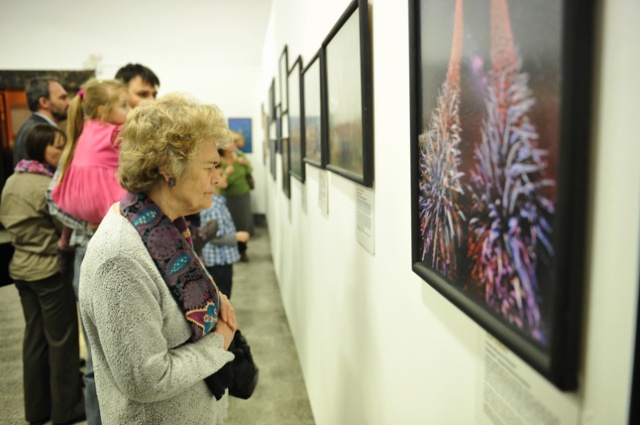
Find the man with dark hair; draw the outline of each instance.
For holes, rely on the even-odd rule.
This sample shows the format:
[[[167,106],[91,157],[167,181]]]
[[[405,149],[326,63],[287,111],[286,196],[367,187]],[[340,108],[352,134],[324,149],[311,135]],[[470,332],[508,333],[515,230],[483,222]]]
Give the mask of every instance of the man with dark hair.
[[[130,63],[119,69],[116,74],[115,78],[123,81],[129,86],[129,103],[133,109],[143,100],[155,100],[158,91],[157,89],[160,84],[159,79],[152,70],[140,64],[132,64]]]
[[[24,146],[27,134],[34,125],[43,123],[47,123],[58,127],[59,123],[67,118],[67,114],[70,102],[68,95],[62,85],[54,77],[37,77],[30,80],[26,87],[26,93],[29,108],[33,113],[22,126],[18,132],[14,143],[13,156],[13,163],[14,168],[20,160],[24,158]]]

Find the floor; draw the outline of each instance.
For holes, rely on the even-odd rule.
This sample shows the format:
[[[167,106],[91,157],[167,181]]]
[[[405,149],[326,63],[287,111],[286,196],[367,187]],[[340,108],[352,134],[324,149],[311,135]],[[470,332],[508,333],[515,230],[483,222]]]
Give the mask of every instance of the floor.
[[[247,400],[231,398],[227,425],[314,425],[314,421],[303,380],[295,347],[282,304],[271,255],[268,231],[264,226],[257,226],[255,235],[249,243],[250,263],[237,263],[234,267],[234,286],[231,300],[235,308],[240,328],[250,344],[256,362],[260,369],[260,381],[251,399]],[[21,345],[24,328],[24,321],[17,291],[13,285],[0,287],[0,367],[0,424],[24,424],[23,403]]]

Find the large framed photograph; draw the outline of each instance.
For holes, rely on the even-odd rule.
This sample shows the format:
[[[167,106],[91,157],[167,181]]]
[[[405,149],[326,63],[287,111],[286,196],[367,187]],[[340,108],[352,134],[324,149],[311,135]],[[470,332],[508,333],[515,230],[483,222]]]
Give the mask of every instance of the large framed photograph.
[[[240,146],[240,150],[246,153],[252,153],[252,133],[251,118],[229,118],[228,123],[229,129],[238,133],[244,138],[244,145]]]
[[[299,56],[294,63],[291,68],[288,75],[289,101],[289,112],[288,116],[289,126],[289,138],[290,160],[291,175],[302,182],[305,182],[305,166],[303,159],[305,154],[303,140],[303,135],[305,131],[303,118],[304,114],[302,99],[302,58]]]
[[[368,7],[368,0],[353,0],[325,40],[322,46],[325,52],[328,148],[329,153],[327,168],[336,173],[367,187],[373,186],[373,124],[371,40]]]
[[[324,168],[327,162],[327,147],[325,134],[326,118],[325,109],[326,105],[323,73],[325,69],[324,64],[324,57],[323,50],[320,49],[303,71],[302,96],[302,107],[304,119],[303,143],[305,147],[304,157],[304,162],[317,167]]]
[[[571,0],[495,0],[481,2],[444,1],[432,0],[410,0],[412,233],[412,270],[561,390],[576,390],[584,261],[590,95],[592,1]]]
[[[281,109],[283,113],[288,111],[288,103],[289,97],[287,80],[289,68],[288,67],[288,49],[286,45],[285,46],[279,60],[279,77],[280,99]]]

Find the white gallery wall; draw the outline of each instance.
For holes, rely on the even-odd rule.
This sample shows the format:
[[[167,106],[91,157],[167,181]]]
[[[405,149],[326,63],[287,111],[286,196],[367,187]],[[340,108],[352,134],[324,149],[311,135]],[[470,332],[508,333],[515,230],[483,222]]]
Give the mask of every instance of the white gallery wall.
[[[0,70],[65,70],[96,69],[96,75],[101,78],[113,78],[118,68],[128,63],[140,63],[151,68],[161,80],[159,95],[177,91],[191,94],[202,101],[214,103],[221,107],[228,117],[252,119],[253,153],[248,155],[258,175],[262,174],[262,141],[260,99],[262,95],[261,74],[261,52],[271,0],[187,0],[179,2],[162,0],[92,2],[80,0],[48,0],[2,1],[0,7]],[[253,208],[256,213],[265,213],[264,182],[257,177],[253,198]]]
[[[370,254],[356,240],[356,184],[328,171],[328,215],[322,214],[318,200],[321,171],[307,164],[305,184],[291,178],[291,200],[282,191],[281,157],[278,153],[275,181],[266,167],[267,215],[275,266],[288,318],[297,347],[314,416],[319,425],[358,424],[476,424],[483,364],[479,346],[487,334],[411,271],[408,1],[371,0],[373,47],[375,175],[374,192],[375,255]],[[638,293],[638,253],[640,209],[640,169],[636,162],[640,154],[638,109],[640,52],[635,24],[640,16],[640,3],[621,0],[600,1],[596,20],[598,48],[594,87],[593,148],[591,171],[587,266],[584,299],[584,334],[580,358],[579,391],[571,393],[548,392],[546,410],[555,411],[564,406],[575,410],[575,424],[627,424]],[[278,75],[278,58],[287,44],[290,65],[299,54],[307,64],[348,5],[350,0],[275,0],[263,53],[262,98],[264,102],[272,78]]]

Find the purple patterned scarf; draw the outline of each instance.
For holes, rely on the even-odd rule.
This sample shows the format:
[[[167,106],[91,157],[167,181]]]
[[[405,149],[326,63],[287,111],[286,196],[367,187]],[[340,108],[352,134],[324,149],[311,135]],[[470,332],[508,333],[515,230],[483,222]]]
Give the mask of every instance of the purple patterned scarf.
[[[120,210],[123,216],[131,222],[138,232],[172,294],[192,329],[191,341],[196,341],[214,329],[217,323],[221,302],[217,287],[193,249],[193,245],[186,221],[181,217],[172,222],[148,196],[142,193],[138,194],[127,193],[120,203]]]
[[[19,161],[15,168],[15,172],[25,172],[27,173],[44,175],[52,178],[55,172],[55,168],[49,165],[38,161],[24,159]]]

